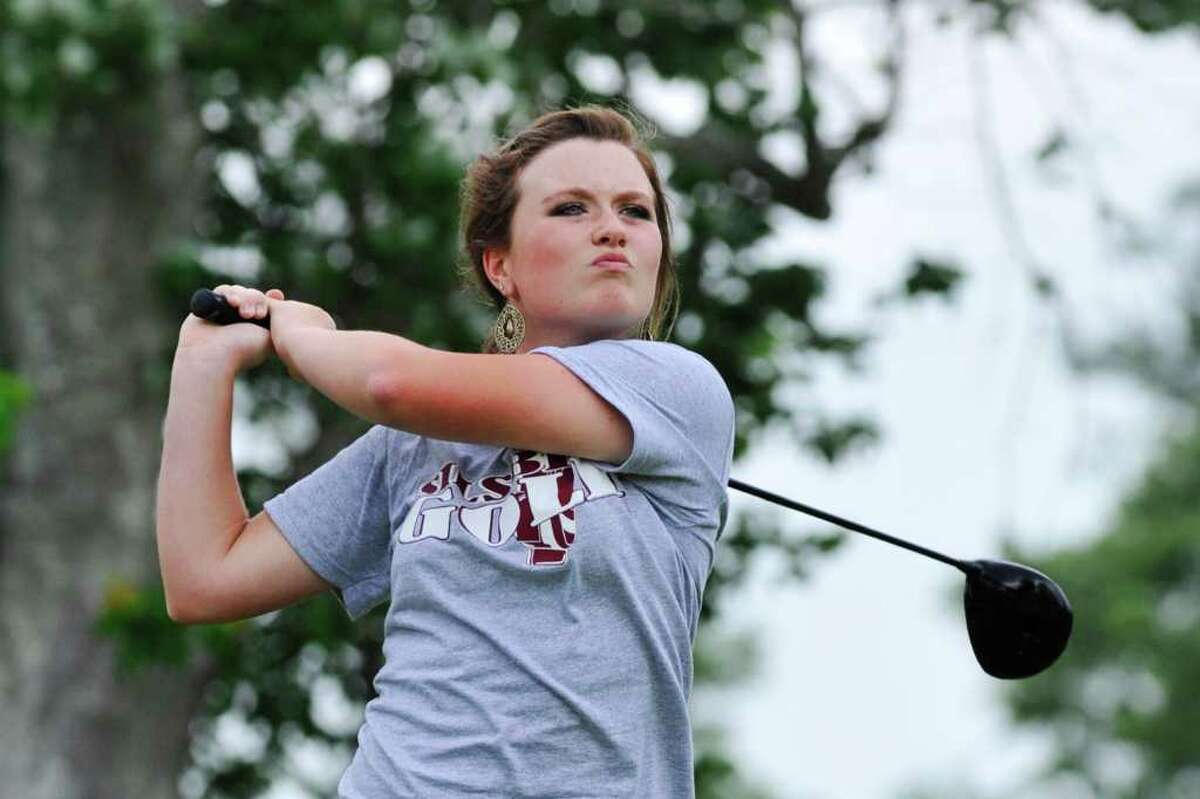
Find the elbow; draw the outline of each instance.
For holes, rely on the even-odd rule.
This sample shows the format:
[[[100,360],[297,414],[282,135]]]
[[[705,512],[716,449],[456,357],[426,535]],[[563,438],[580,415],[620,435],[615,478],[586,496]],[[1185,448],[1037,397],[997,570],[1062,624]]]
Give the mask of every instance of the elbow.
[[[372,375],[367,381],[366,392],[368,399],[373,407],[373,418],[386,426],[401,427],[400,420],[395,415],[396,409],[404,407],[404,403],[400,397],[401,383],[391,372],[383,372]]]
[[[168,617],[177,624],[185,625],[205,622],[203,612],[208,603],[198,593],[193,583],[182,580],[183,575],[175,575],[174,579],[168,578],[168,574],[165,569],[162,574],[165,609]]]
[[[176,624],[185,625],[194,624],[201,620],[194,613],[193,606],[185,602],[176,594],[166,593],[166,609],[168,617]]]
[[[193,614],[194,602],[185,590],[181,581],[182,575],[174,572],[162,558],[160,553],[160,572],[166,615],[174,622],[180,624],[187,624],[194,623],[195,619]]]
[[[189,623],[188,619],[189,607],[182,594],[180,588],[178,576],[174,576],[164,560],[160,548],[160,573],[165,609],[168,617],[174,622],[181,624]]]
[[[191,595],[167,600],[167,612],[170,619],[175,623],[181,625],[217,624],[235,620],[242,617],[227,615],[222,615],[225,611],[210,597]]]
[[[396,347],[371,370],[365,386],[365,394],[371,406],[371,419],[386,426],[435,437],[444,436],[446,432],[438,424],[445,421],[446,405],[440,400],[448,394],[456,379],[455,362],[445,359],[462,357],[457,354],[445,353],[399,337],[392,337],[388,345]]]
[[[453,382],[454,374],[450,364],[443,360],[444,353],[397,336],[389,336],[386,341],[387,348],[381,352],[379,360],[374,362],[366,382],[365,392],[374,412],[383,425],[412,431],[406,423],[411,423],[424,416],[421,410],[426,404],[433,389]]]

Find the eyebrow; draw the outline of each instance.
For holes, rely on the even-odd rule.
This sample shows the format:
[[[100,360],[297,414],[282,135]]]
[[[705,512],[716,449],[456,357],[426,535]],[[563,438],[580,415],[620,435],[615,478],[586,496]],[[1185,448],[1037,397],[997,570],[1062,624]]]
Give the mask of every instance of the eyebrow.
[[[594,195],[583,187],[570,187],[553,193],[544,199],[543,204],[548,204],[561,195],[577,196],[589,199],[594,199]],[[643,192],[634,190],[626,190],[614,196],[617,201],[632,199],[640,200],[653,207],[654,204],[650,197]]]

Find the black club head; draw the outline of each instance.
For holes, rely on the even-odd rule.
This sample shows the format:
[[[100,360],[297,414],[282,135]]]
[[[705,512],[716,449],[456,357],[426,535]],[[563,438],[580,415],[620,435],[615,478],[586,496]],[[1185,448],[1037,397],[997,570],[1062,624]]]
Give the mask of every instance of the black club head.
[[[1072,629],[1073,611],[1065,593],[1050,578],[1032,568],[1003,560],[977,560],[964,563],[967,569],[964,605],[969,637],[977,660],[987,674],[1002,679],[1020,679],[1038,674],[1055,662],[1065,649]]]

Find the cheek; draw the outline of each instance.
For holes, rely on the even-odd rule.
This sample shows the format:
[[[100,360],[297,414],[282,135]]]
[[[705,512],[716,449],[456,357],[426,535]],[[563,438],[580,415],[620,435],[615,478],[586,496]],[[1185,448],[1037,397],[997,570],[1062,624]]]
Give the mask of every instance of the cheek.
[[[657,228],[656,226],[645,234],[639,241],[639,246],[643,255],[643,260],[652,264],[652,268],[657,268],[661,259],[663,249],[661,235]]]
[[[524,238],[522,250],[523,259],[528,265],[544,275],[549,270],[553,270],[561,266],[568,256],[576,250],[578,245],[574,237],[560,225],[548,224],[533,224]]]
[[[546,312],[553,308],[559,308],[570,302],[565,299],[576,295],[571,281],[579,278],[572,268],[578,266],[579,256],[578,238],[560,225],[535,223],[526,228],[520,242],[517,271],[523,299],[528,307],[541,309]]]

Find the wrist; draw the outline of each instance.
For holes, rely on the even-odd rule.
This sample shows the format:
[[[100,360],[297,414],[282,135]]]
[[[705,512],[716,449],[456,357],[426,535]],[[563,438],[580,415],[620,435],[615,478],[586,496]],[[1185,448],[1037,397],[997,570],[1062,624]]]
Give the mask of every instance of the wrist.
[[[318,306],[296,301],[273,300],[269,302],[270,314],[270,329],[273,346],[280,357],[285,357],[288,343],[294,332],[314,328],[318,329],[337,330],[337,323],[330,314]]]
[[[303,338],[306,330],[319,329],[314,325],[301,325],[292,324],[285,326],[281,326],[278,332],[272,327],[272,345],[275,355],[284,366],[291,377],[304,383],[303,377],[299,370],[293,357],[293,352],[297,336]]]
[[[176,349],[172,370],[173,375],[177,373],[203,375],[210,379],[227,379],[232,381],[242,369],[230,353],[199,346],[183,346]]]

